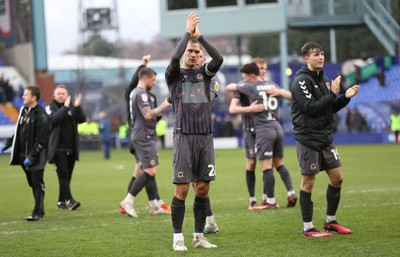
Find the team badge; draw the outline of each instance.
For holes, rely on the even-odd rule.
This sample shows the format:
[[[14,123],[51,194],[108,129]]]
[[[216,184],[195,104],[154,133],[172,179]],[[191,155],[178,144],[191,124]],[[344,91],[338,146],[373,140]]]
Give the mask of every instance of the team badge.
[[[152,166],[155,166],[156,164],[155,160],[151,160],[150,163]]]
[[[314,163],[313,162],[310,166],[310,170],[312,171],[316,171],[317,169],[317,165]]]
[[[180,179],[183,179],[184,177],[184,172],[183,171],[179,171],[178,173],[177,171],[176,177]]]
[[[204,79],[202,74],[197,74],[197,76],[196,76],[198,81],[203,81],[203,79]]]
[[[214,89],[217,93],[219,90],[219,86],[218,82],[215,82],[214,87]]]
[[[147,102],[148,100],[148,95],[146,93],[142,93],[144,94],[141,94],[141,97],[143,102]]]
[[[237,85],[240,87],[245,85],[245,82],[242,82]]]

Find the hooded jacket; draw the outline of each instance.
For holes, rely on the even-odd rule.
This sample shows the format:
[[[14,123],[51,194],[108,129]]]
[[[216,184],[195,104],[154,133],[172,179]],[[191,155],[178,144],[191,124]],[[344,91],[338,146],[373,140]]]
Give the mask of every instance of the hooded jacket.
[[[291,87],[292,99],[291,113],[293,126],[293,134],[296,140],[302,144],[307,146],[315,150],[320,151],[333,142],[334,114],[347,105],[351,101],[343,95],[337,97],[330,89],[331,85],[328,78],[323,75],[322,69],[318,72],[309,70],[305,65],[296,73]]]
[[[67,119],[68,113],[70,111],[73,118],[72,121],[73,134],[70,140],[74,140],[74,148],[73,150],[75,154],[76,160],[79,160],[79,135],[77,129],[77,124],[82,123],[86,121],[86,117],[79,105],[77,108],[72,105],[68,108],[63,105],[61,107],[54,99],[49,106],[46,106],[46,111],[49,116],[50,122],[50,128],[49,147],[48,154],[47,158],[50,163],[52,163],[59,144],[60,129],[60,125],[63,120]]]
[[[38,104],[28,112],[28,107],[24,106],[20,109],[18,120],[16,126],[14,135],[5,142],[6,149],[12,146],[10,161],[10,165],[22,165],[20,157],[22,156],[27,157],[34,163],[26,169],[28,170],[39,170],[44,169],[46,162],[46,151],[48,143],[49,125],[48,117],[43,107]],[[26,146],[25,153],[21,153],[22,149],[20,144],[21,130],[20,126],[23,122],[27,122],[25,129]]]

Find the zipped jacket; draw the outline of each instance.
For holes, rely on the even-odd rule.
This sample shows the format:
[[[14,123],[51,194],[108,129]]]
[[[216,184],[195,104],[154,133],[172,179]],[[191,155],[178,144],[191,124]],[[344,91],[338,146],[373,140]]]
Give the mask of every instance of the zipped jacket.
[[[351,101],[343,95],[337,97],[331,90],[331,85],[328,78],[323,75],[322,69],[318,72],[309,70],[305,65],[295,75],[291,88],[292,98],[291,112],[293,127],[293,134],[296,140],[302,144],[318,151],[320,151],[333,142],[333,131],[335,123],[334,118],[334,114],[347,105]]]
[[[37,170],[44,169],[46,162],[46,158],[49,134],[49,120],[43,107],[38,104],[28,112],[28,107],[25,106],[21,107],[19,114],[18,121],[16,125],[14,135],[6,141],[6,149],[12,146],[10,161],[10,165],[22,165],[21,160],[21,156],[29,158],[33,164],[26,169],[31,170]],[[22,151],[20,143],[21,131],[21,123],[26,122],[25,132],[26,144],[24,153],[20,152]]]

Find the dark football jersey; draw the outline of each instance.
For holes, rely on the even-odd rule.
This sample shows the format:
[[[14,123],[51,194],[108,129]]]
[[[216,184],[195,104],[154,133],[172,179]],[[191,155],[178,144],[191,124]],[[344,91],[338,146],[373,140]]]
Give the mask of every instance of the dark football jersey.
[[[278,115],[279,103],[277,97],[270,95],[265,91],[273,86],[278,87],[274,82],[268,81],[259,81],[251,83],[240,83],[237,87],[238,92],[245,94],[248,98],[250,103],[257,101],[264,104],[264,112],[254,113],[253,118],[254,126],[256,130],[259,128],[263,128],[263,125],[267,123],[272,120],[277,120]]]
[[[180,69],[180,72],[176,74],[170,74],[167,69],[166,78],[172,100],[174,113],[174,133],[195,134],[213,133],[213,129],[212,112],[213,108],[212,99],[215,97],[211,95],[210,82],[214,74],[206,72],[206,65],[204,65],[198,69],[192,70]]]
[[[154,109],[154,99],[151,99],[147,91],[142,88],[138,87],[131,91],[129,98],[130,98],[129,106],[131,107],[129,112],[131,117],[131,139],[142,139],[154,136],[155,135],[155,131],[157,120],[154,118],[148,121],[145,120],[140,110],[144,107],[150,107],[150,109]]]
[[[242,126],[243,130],[247,131],[254,132],[253,115],[253,113],[243,113],[241,114],[242,120]],[[242,106],[249,106],[250,104],[250,102],[247,96],[239,92],[235,92],[233,98],[235,98],[239,99],[241,107]]]

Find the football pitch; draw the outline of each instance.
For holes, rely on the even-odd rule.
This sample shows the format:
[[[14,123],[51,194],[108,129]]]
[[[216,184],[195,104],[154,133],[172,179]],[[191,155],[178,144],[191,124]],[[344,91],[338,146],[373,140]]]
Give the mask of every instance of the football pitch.
[[[188,252],[172,252],[172,228],[170,216],[148,216],[148,200],[144,189],[135,200],[135,208],[140,218],[130,218],[119,213],[119,203],[125,196],[135,160],[126,150],[113,151],[109,161],[105,161],[100,151],[83,151],[76,165],[71,186],[74,197],[82,203],[81,207],[75,211],[58,211],[56,207],[58,196],[58,182],[53,166],[48,164],[45,171],[46,194],[45,201],[46,219],[38,222],[26,222],[23,217],[29,216],[33,208],[33,196],[21,167],[8,165],[9,155],[0,155],[0,256],[47,256],[51,257],[72,256],[86,257],[99,256],[285,256],[399,256],[400,228],[400,145],[338,145],[345,179],[342,189],[342,196],[337,217],[339,222],[353,230],[353,235],[340,235],[333,232],[333,236],[325,238],[305,238],[301,236],[302,226],[299,204],[292,208],[286,208],[286,191],[278,173],[274,172],[276,181],[275,195],[280,208],[273,210],[251,211],[247,209],[249,202],[245,178],[245,159],[243,149],[216,150],[216,168],[217,180],[211,184],[210,199],[220,233],[205,236],[219,248],[213,249],[197,249],[190,247],[194,225],[192,206],[194,195],[191,189],[186,201],[186,212],[183,231]],[[172,183],[172,150],[161,150],[159,171],[156,177],[160,196],[169,205],[175,189]],[[325,194],[328,182],[326,174],[320,173],[317,178],[312,198],[314,203],[314,225],[321,231],[326,208]],[[300,177],[294,146],[285,147],[285,164],[291,174],[296,193],[299,192]],[[257,164],[256,197],[260,202],[262,187],[262,174]]]

